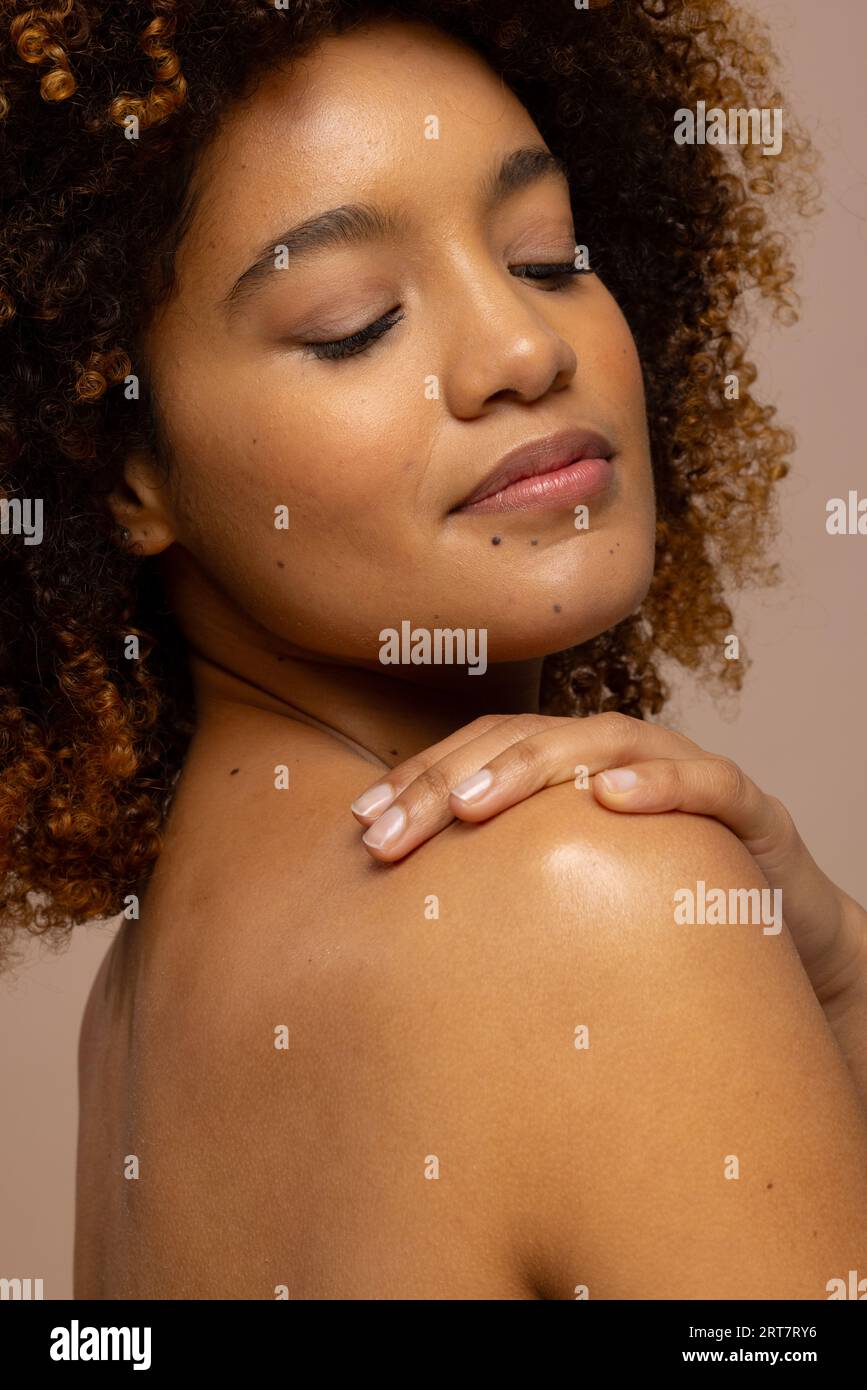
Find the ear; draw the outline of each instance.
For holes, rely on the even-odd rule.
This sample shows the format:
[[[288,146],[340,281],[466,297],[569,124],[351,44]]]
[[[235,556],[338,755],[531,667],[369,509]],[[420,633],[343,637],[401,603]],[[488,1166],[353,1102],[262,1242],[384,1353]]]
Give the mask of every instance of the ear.
[[[109,509],[116,522],[127,531],[126,548],[140,555],[155,555],[166,549],[176,539],[169,510],[170,499],[163,468],[159,466],[149,450],[141,448],[131,450],[125,462],[122,475],[107,499]]]

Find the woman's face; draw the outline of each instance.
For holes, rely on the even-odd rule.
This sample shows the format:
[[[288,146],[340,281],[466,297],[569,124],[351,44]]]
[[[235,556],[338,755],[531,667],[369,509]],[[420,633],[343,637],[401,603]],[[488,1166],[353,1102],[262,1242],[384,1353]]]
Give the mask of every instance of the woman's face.
[[[593,273],[544,280],[537,267],[574,264],[583,229],[573,223],[566,179],[534,160],[512,160],[510,177],[495,190],[495,176],[513,151],[546,147],[525,108],[480,57],[440,31],[415,23],[385,21],[323,42],[307,60],[266,76],[250,101],[233,107],[196,168],[199,202],[177,258],[178,290],[151,323],[144,347],[172,452],[168,482],[133,534],[145,552],[171,547],[163,557],[182,625],[193,633],[204,604],[224,636],[240,624],[284,648],[377,665],[382,629],[412,626],[487,630],[487,662],[524,660],[559,650],[604,631],[640,605],[653,566],[654,508],[641,372],[630,331],[614,299]],[[596,431],[614,448],[607,485],[581,502],[577,484],[532,505],[460,509],[508,450],[569,429]],[[363,204],[370,215],[351,220],[355,235],[309,238],[290,229],[348,204]],[[331,346],[381,320],[390,327],[363,350],[339,357]],[[263,269],[244,275],[263,253]]]

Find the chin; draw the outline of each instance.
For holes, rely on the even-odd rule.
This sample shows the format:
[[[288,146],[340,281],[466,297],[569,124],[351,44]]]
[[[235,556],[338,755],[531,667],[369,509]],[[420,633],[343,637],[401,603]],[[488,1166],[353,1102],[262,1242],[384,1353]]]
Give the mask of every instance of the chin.
[[[492,664],[530,661],[547,657],[585,643],[614,627],[638,608],[641,602],[640,596],[634,603],[625,603],[614,608],[599,609],[569,614],[563,606],[560,613],[551,613],[552,620],[519,625],[515,622],[510,629],[508,620],[504,618],[498,624],[489,623],[487,641],[488,660]]]
[[[493,660],[522,660],[550,655],[587,642],[616,626],[640,607],[646,597],[653,578],[654,564],[652,552],[637,570],[632,562],[628,573],[599,573],[591,584],[585,577],[569,586],[546,586],[536,602],[528,603],[528,594],[524,594],[520,617],[512,610],[488,621],[488,645]]]

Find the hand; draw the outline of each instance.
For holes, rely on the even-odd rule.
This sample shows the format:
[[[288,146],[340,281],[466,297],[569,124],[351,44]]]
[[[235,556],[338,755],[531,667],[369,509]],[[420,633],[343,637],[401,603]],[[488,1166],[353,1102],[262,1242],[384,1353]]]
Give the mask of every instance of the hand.
[[[788,811],[776,797],[765,794],[728,757],[707,753],[689,738],[660,726],[613,712],[584,718],[527,715],[482,717],[391,770],[386,781],[375,784],[352,804],[353,815],[369,829],[362,839],[371,856],[383,862],[395,862],[457,818],[468,823],[484,821],[544,788],[586,777],[596,799],[609,810],[642,813],[678,810],[717,818],[737,835],[756,860],[772,888],[782,889],[786,922],[820,1003],[825,1007],[863,977],[867,952],[867,913],[824,874],[806,848]]]

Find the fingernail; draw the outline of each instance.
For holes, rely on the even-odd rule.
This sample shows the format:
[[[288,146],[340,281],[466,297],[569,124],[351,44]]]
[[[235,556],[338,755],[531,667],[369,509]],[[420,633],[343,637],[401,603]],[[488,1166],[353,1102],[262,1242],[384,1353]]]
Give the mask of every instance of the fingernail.
[[[351,805],[351,810],[359,815],[365,815],[384,810],[394,798],[395,792],[389,783],[376,785],[365,792],[355,801]]]
[[[634,770],[627,768],[621,768],[605,771],[599,775],[605,789],[611,792],[622,792],[632,788],[638,783],[638,775]]]
[[[463,801],[472,801],[479,798],[491,785],[494,780],[493,773],[488,769],[482,769],[468,778],[463,780],[453,788],[451,794]]]
[[[398,806],[393,806],[377,819],[362,837],[363,842],[370,847],[381,850],[400,836],[406,824],[406,814],[403,808]]]

